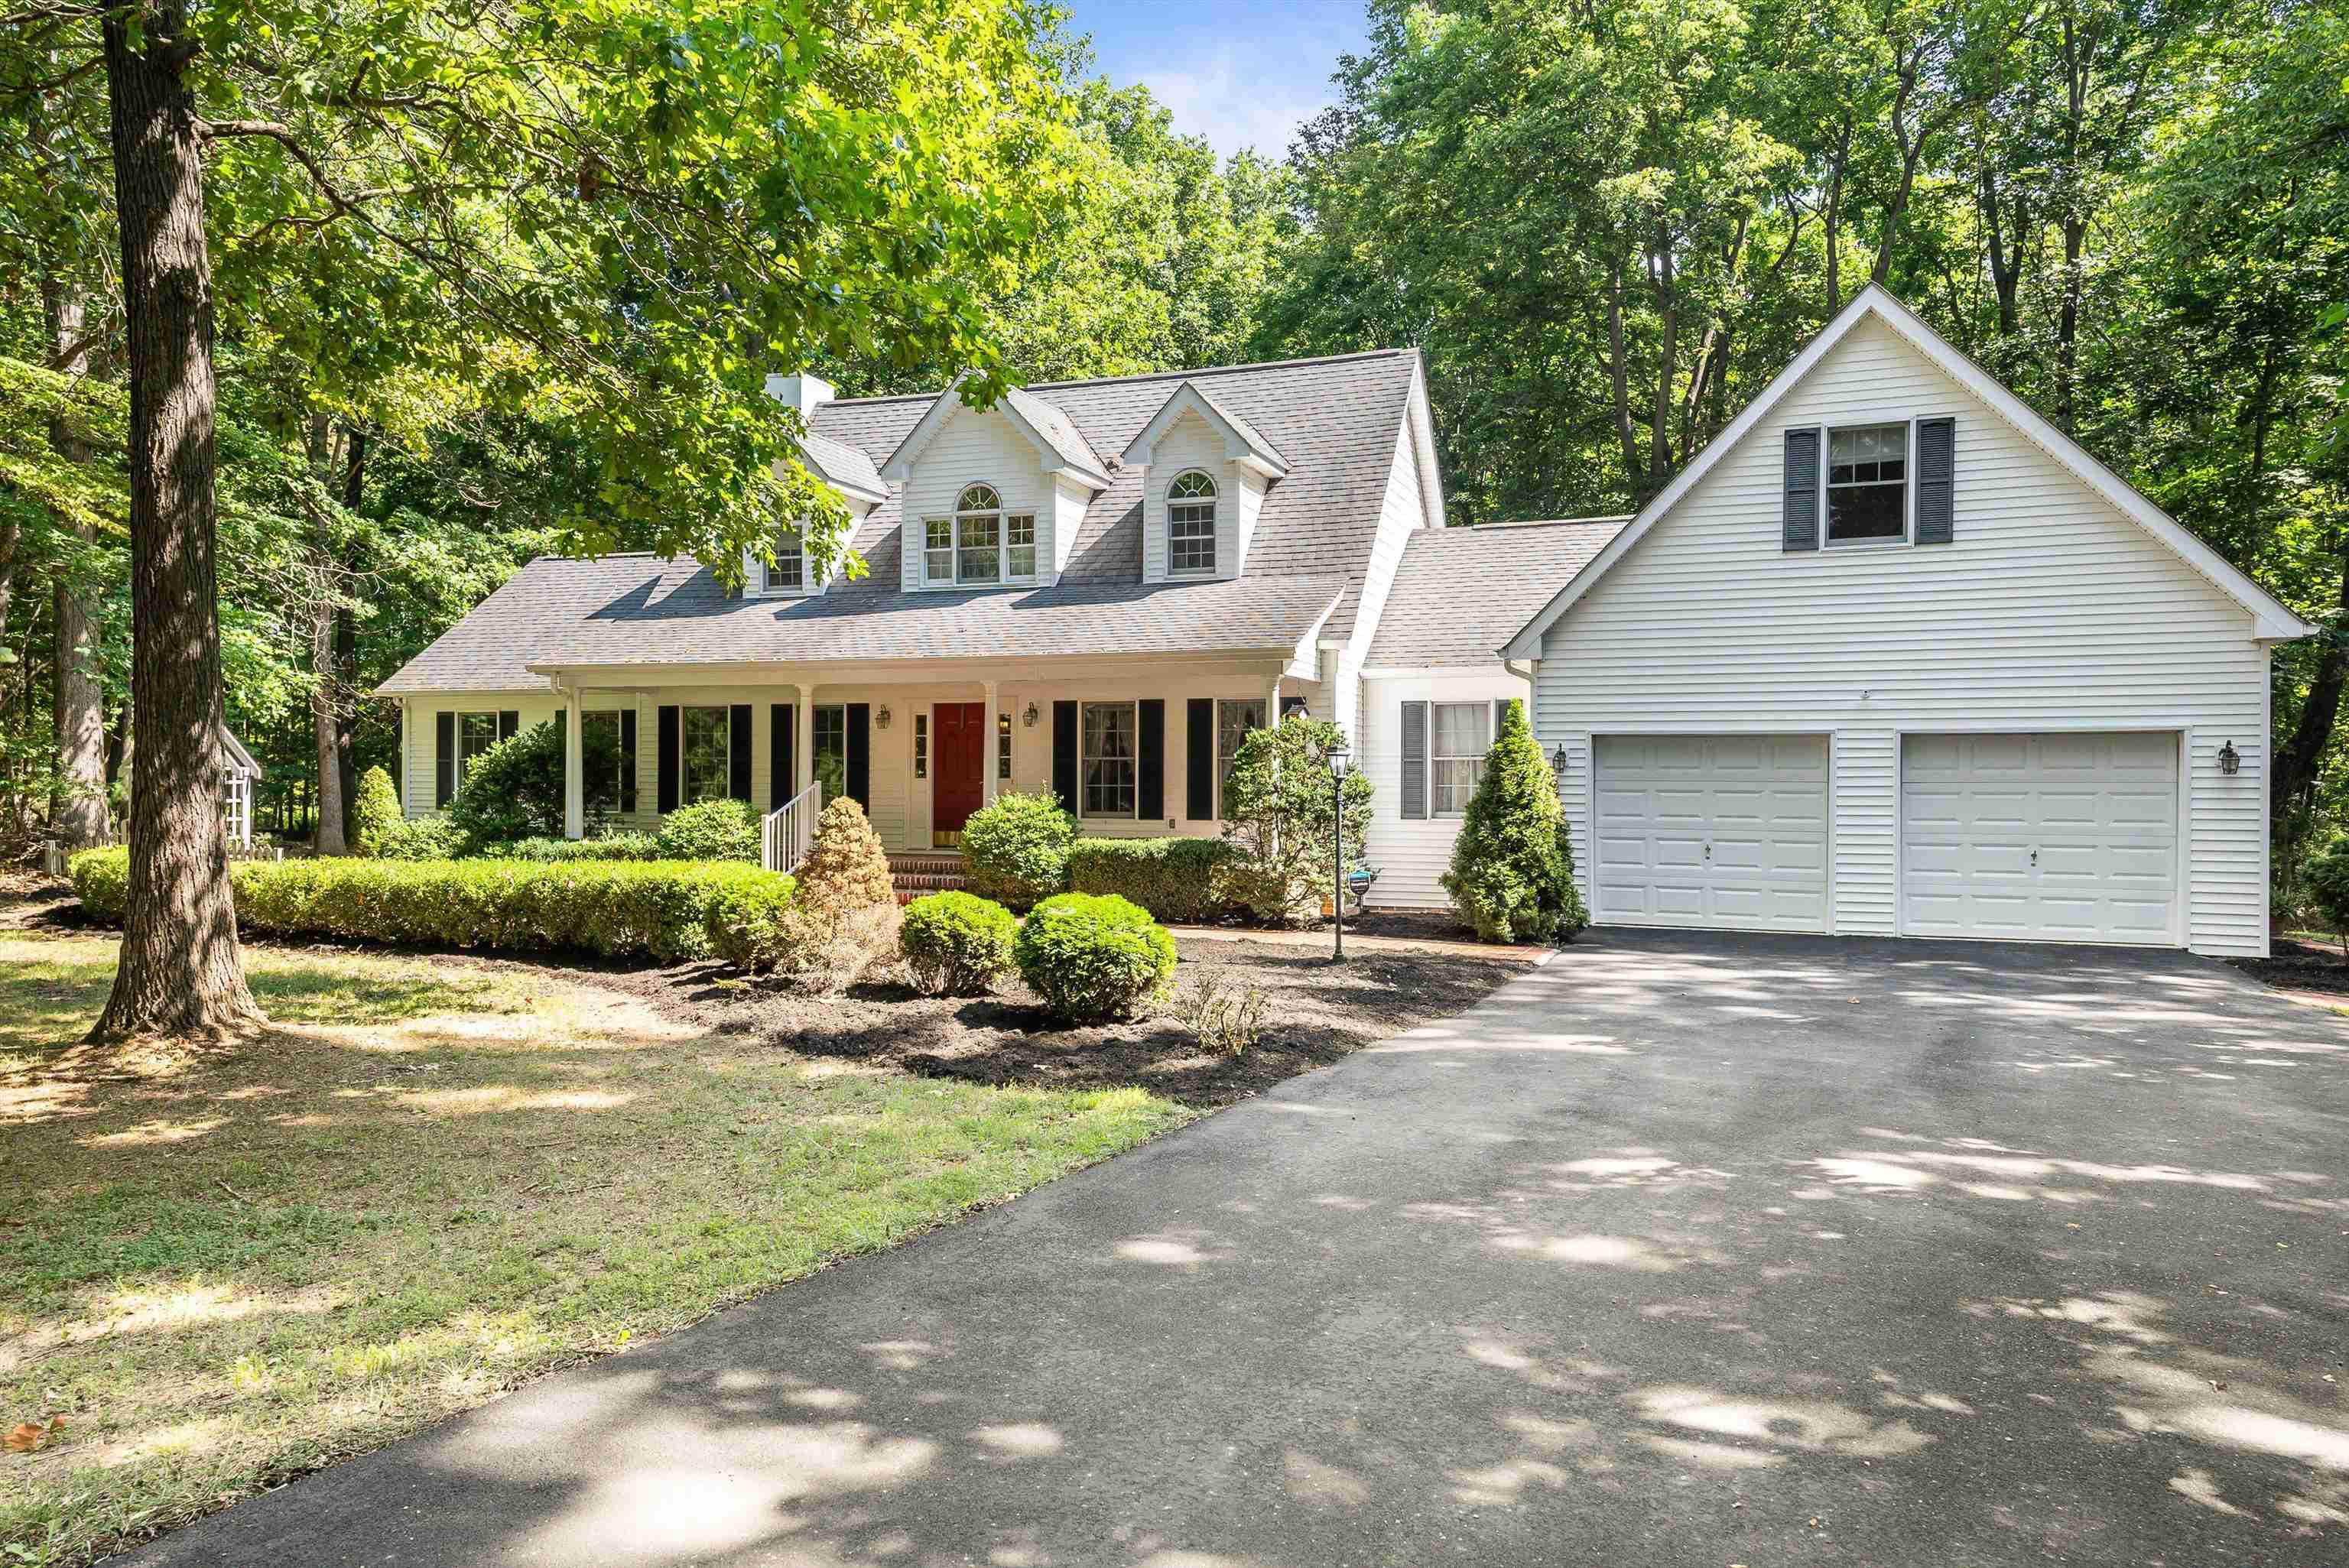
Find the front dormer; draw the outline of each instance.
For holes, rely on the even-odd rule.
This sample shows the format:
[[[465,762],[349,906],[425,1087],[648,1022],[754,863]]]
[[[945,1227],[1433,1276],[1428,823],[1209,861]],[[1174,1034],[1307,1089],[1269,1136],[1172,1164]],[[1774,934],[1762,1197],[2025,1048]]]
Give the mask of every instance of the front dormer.
[[[868,457],[860,449],[809,432],[792,442],[802,468],[835,490],[850,518],[828,570],[820,572],[804,549],[799,522],[785,523],[774,539],[772,566],[746,552],[743,562],[743,593],[753,597],[800,598],[819,595],[840,577],[842,556],[870,514],[888,500],[888,490]],[[831,384],[811,375],[769,377],[768,394],[801,413],[803,420],[834,396]]]
[[[1218,405],[1194,382],[1185,381],[1123,453],[1123,462],[1143,469],[1143,581],[1153,583],[1231,579],[1242,575],[1266,490],[1288,472],[1286,460],[1247,422]]]
[[[905,547],[901,553],[901,586],[905,592],[968,590],[1049,584],[1056,581],[1073,550],[1087,507],[1112,484],[1107,469],[1064,411],[1043,398],[1014,387],[991,409],[972,408],[960,398],[958,385],[939,397],[880,470],[885,479],[901,486]]]

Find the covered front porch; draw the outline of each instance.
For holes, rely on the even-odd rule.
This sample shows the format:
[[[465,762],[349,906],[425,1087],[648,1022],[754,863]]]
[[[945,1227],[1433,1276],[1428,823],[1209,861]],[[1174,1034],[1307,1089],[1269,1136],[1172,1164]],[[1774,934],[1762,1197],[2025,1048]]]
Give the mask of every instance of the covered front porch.
[[[1242,736],[1290,711],[1330,717],[1329,685],[1297,659],[1164,656],[1138,659],[939,660],[909,665],[749,665],[685,670],[674,665],[638,669],[569,666],[547,669],[566,732],[566,832],[574,838],[624,828],[654,829],[667,812],[704,799],[739,799],[768,817],[768,861],[781,870],[797,863],[821,806],[843,792],[860,800],[885,847],[897,854],[954,852],[968,817],[1005,790],[1054,791],[1070,804],[1086,834],[1141,837],[1221,832],[1221,781]]]

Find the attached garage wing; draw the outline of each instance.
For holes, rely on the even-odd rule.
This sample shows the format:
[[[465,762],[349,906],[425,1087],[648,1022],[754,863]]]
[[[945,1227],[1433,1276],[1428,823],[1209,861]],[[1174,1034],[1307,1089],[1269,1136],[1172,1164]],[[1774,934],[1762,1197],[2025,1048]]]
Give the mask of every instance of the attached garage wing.
[[[1595,893],[1594,920],[1609,923],[1809,932],[1828,928],[1827,739],[1823,736],[1674,736],[1596,737],[1596,862],[1588,878]]]
[[[2178,737],[2166,732],[1906,736],[1901,752],[1901,930],[1908,934],[2164,945],[2178,944]]]

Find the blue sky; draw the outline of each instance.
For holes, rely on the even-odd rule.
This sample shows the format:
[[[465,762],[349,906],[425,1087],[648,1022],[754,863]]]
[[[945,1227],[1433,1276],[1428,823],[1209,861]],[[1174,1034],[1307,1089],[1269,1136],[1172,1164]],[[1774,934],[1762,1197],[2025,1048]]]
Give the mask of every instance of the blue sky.
[[[1092,35],[1100,72],[1117,85],[1143,81],[1173,113],[1177,130],[1205,136],[1224,155],[1250,145],[1275,160],[1284,155],[1298,126],[1334,100],[1330,76],[1340,53],[1360,53],[1366,42],[1362,0],[1294,0],[1288,4],[1245,4],[1236,0],[1192,0],[1179,6],[1127,0],[1061,0],[1070,11],[1070,30]]]

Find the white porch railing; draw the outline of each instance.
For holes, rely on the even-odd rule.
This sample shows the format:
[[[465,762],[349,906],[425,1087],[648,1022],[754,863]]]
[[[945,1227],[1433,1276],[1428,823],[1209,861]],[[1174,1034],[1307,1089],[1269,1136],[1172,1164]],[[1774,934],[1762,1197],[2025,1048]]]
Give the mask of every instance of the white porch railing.
[[[810,855],[817,820],[823,808],[823,785],[816,781],[764,818],[762,831],[762,865],[770,871],[794,872]]]

